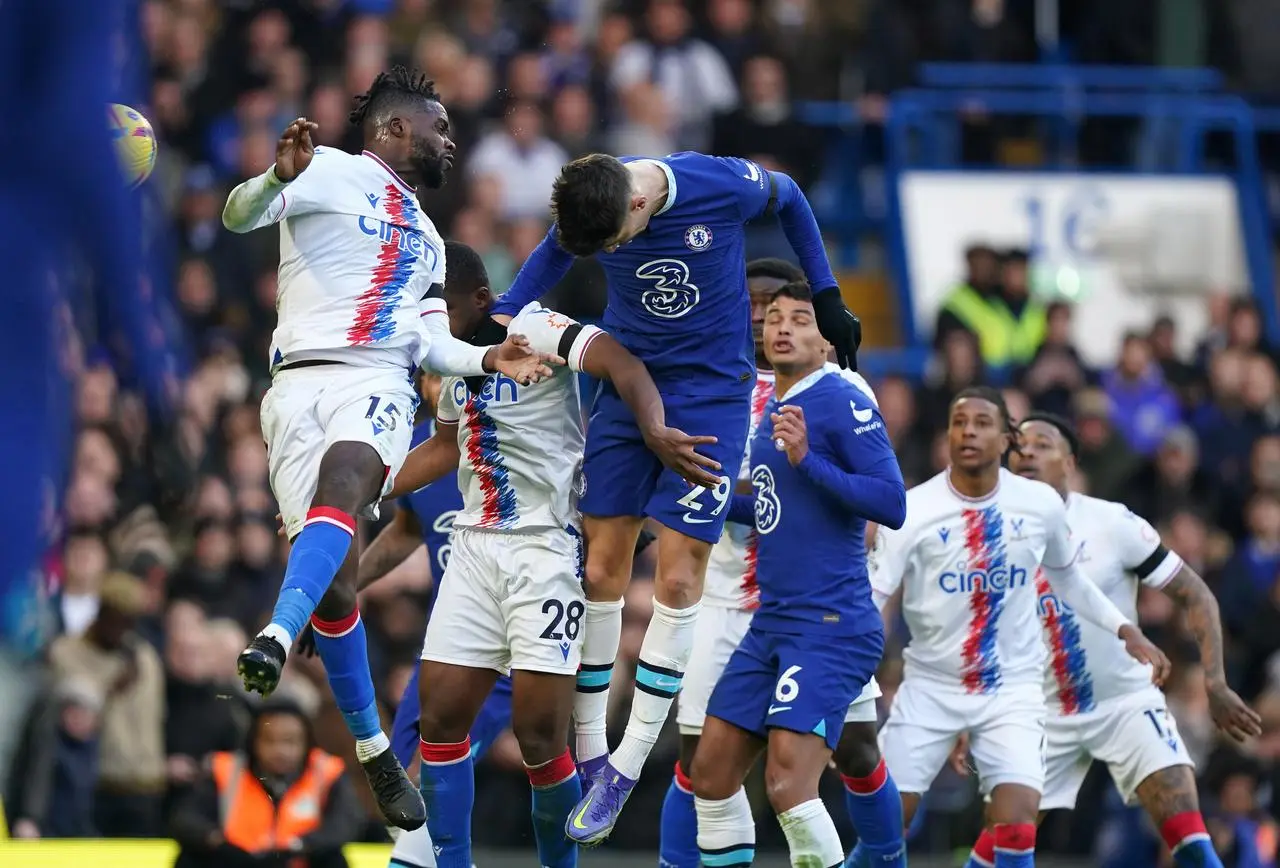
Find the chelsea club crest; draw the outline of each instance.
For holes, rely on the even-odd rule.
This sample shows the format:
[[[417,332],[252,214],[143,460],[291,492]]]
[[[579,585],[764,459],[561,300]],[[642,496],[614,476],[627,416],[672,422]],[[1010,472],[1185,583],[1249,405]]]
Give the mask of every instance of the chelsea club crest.
[[[688,228],[684,235],[684,242],[689,249],[695,251],[703,251],[711,245],[713,238],[712,231],[705,225],[699,223]]]

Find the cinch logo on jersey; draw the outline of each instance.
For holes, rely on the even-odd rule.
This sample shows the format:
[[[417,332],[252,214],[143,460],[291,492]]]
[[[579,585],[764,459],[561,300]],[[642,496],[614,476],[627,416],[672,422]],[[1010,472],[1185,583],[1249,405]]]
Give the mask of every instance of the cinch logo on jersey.
[[[481,386],[478,397],[487,404],[510,404],[519,402],[519,385],[515,380],[502,374],[494,374],[486,377]],[[457,404],[465,406],[472,396],[465,381],[459,379],[453,385],[453,398]]]
[[[968,594],[977,591],[1005,591],[1026,586],[1028,577],[1028,570],[1015,565],[1008,568],[1000,567],[989,569],[975,569],[961,561],[956,571],[943,572],[939,577],[939,587],[947,594]]]
[[[1000,686],[1002,678],[997,651],[998,628],[1007,590],[1019,586],[1016,577],[1025,585],[1026,571],[1008,565],[1004,534],[1004,518],[998,506],[994,505],[981,510],[968,509],[963,512],[965,549],[968,559],[968,574],[982,573],[985,578],[982,582],[971,581],[970,599],[971,621],[962,647],[963,683],[967,691],[973,693],[990,693]]]
[[[1092,680],[1087,668],[1087,661],[1081,638],[1080,628],[1071,609],[1056,596],[1042,570],[1036,570],[1037,605],[1039,616],[1047,635],[1051,659],[1050,664],[1063,714],[1076,714],[1094,709]]]
[[[412,277],[420,254],[411,251],[400,239],[409,233],[401,231],[394,233],[395,237],[383,237],[380,250],[369,287],[356,300],[356,317],[346,336],[352,345],[364,345],[391,338],[395,330],[394,313],[399,303],[401,294]],[[398,227],[416,227],[418,223],[418,210],[416,204],[392,182],[385,186],[387,212]]]
[[[512,526],[517,518],[517,496],[510,483],[509,473],[499,447],[496,424],[488,412],[488,401],[481,395],[471,395],[465,405],[467,431],[467,458],[479,483],[483,500],[482,515],[478,527],[503,529]]]

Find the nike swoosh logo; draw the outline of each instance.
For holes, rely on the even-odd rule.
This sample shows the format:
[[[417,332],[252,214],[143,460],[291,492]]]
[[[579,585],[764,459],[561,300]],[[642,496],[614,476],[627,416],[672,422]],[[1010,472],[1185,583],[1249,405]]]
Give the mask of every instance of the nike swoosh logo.
[[[669,689],[677,687],[680,682],[675,679],[669,678],[658,678],[654,680],[654,686],[660,689]]]
[[[771,705],[768,709],[768,714],[773,714],[791,710],[792,706],[773,706]]]
[[[586,813],[590,806],[584,806],[584,807],[573,819],[572,823],[574,828],[586,830],[587,828],[582,821]]]
[[[695,518],[687,514],[686,513],[683,517],[684,522],[695,524],[710,523],[712,519],[703,519]]]

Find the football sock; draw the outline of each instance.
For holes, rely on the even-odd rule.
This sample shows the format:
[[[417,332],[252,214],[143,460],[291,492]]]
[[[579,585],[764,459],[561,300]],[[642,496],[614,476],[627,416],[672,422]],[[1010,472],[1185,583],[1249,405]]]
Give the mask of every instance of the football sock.
[[[690,656],[700,602],[684,609],[673,609],[654,600],[653,614],[643,641],[635,674],[635,689],[628,723],[621,743],[610,759],[614,768],[627,778],[638,779],[644,764],[665,723],[672,703],[681,686],[684,670]]]
[[[433,845],[428,829],[425,825],[413,831],[401,831],[395,840],[389,863],[389,868],[437,868]]]
[[[269,627],[262,632],[278,642],[289,651],[332,582],[345,558],[356,530],[356,521],[353,516],[332,507],[313,507],[308,513],[302,530],[294,540],[288,559],[285,574]]]
[[[993,829],[994,847],[994,868],[1034,868],[1034,861],[1036,826],[1030,822],[1023,824],[996,824]]]
[[[965,864],[965,868],[993,868],[995,861],[995,856],[994,852],[995,844],[994,836],[990,829],[984,828],[972,849],[968,859]]]
[[[834,823],[821,799],[813,799],[778,814],[778,820],[788,844],[791,865],[795,868],[829,868],[842,865],[844,860],[844,852]]]
[[[609,752],[606,733],[609,687],[621,637],[623,601],[604,602],[587,601],[583,621],[582,661],[577,677],[574,710],[574,718],[577,762],[581,763],[604,756]]]
[[[695,806],[697,825],[697,845],[702,865],[712,868],[743,868],[752,864],[755,850],[755,824],[745,790],[740,788],[732,797],[722,800],[695,799]]]
[[[882,757],[872,774],[862,779],[841,775],[845,788],[845,802],[859,838],[858,846],[869,858],[868,862],[882,868],[896,868],[905,864],[905,848],[903,838],[903,818],[901,797]]]
[[[459,743],[443,744],[421,742],[421,791],[426,805],[428,818],[426,826],[432,839],[438,868],[472,868],[470,838],[474,793],[474,776],[470,740]]]
[[[316,649],[324,665],[336,703],[356,741],[357,758],[363,763],[377,756],[389,748],[389,741],[382,729],[369,665],[366,633],[358,608],[340,620],[328,622],[313,616],[311,620],[316,639]]]
[[[1202,815],[1197,811],[1189,811],[1170,817],[1161,827],[1161,835],[1172,854],[1175,864],[1180,868],[1222,868],[1222,863],[1213,848],[1210,837],[1206,830]]]
[[[567,748],[561,756],[537,767],[525,767],[532,789],[532,818],[540,865],[544,868],[573,868],[577,863],[577,844],[566,837],[565,829],[569,816],[581,798],[581,782],[572,756]]]
[[[699,860],[697,811],[690,781],[677,761],[672,780],[664,799],[660,817],[660,833],[659,864],[665,868],[698,868]]]

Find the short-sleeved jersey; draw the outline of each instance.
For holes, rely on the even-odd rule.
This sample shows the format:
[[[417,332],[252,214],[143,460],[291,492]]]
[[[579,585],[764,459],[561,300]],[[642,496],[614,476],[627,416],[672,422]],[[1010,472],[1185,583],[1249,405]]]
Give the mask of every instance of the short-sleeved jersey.
[[[501,530],[580,526],[577,502],[583,487],[581,469],[585,436],[577,376],[589,345],[602,331],[531,303],[510,322],[509,331],[525,336],[535,351],[560,355],[567,360],[567,368],[558,368],[551,378],[525,387],[498,373],[481,378],[444,378],[437,418],[440,423],[456,424],[461,455],[458,478],[464,507],[454,520],[454,526]]]
[[[667,172],[669,188],[666,204],[651,218],[646,230],[612,253],[597,254],[608,279],[608,299],[602,326],[644,363],[662,392],[673,394],[703,396],[746,396],[755,380],[755,356],[745,272],[745,223],[764,213],[771,197],[769,174],[748,160],[683,152],[653,161]]]
[[[463,506],[456,471],[451,473],[399,499],[397,508],[406,510],[414,516],[420,524],[422,540],[427,550],[434,580],[431,597],[433,601],[447,565],[451,549],[451,538],[454,519]],[[436,429],[434,419],[416,425],[411,446],[416,447],[430,438]]]
[[[731,522],[726,524],[720,540],[714,545],[709,560],[704,586],[703,602],[707,605],[751,611],[759,606],[759,590],[757,582],[758,552],[758,535],[752,527]],[[751,482],[751,444],[767,405],[774,396],[774,373],[769,370],[758,370],[752,395],[751,420],[748,431],[747,444],[738,478],[739,484]],[[862,390],[873,403],[878,406],[874,393],[866,380],[856,373],[828,363],[824,370],[838,374]]]
[[[1136,622],[1138,584],[1160,590],[1183,568],[1182,560],[1163,546],[1154,527],[1122,505],[1071,492],[1065,505],[1078,565],[1129,620]],[[1065,603],[1053,595],[1046,578],[1037,573],[1037,590],[1040,601],[1039,613],[1050,653],[1045,688],[1052,707],[1067,715],[1092,710],[1098,701],[1139,691],[1151,684],[1151,668],[1130,658],[1119,638],[1080,618]]]
[[[794,385],[786,395],[769,401],[751,444],[751,456],[760,603],[752,625],[775,632],[823,632],[833,636],[852,636],[883,629],[882,621],[871,596],[865,542],[866,519],[846,507],[789,463],[786,453],[775,448],[771,415],[783,404],[798,406],[804,412],[810,453],[824,459],[846,473],[901,479],[895,454],[876,406],[863,391],[839,375],[820,369]]]
[[[902,585],[902,611],[912,638],[904,653],[905,673],[961,684],[970,693],[988,693],[1008,683],[1040,683],[1044,677],[1045,647],[1037,614],[1036,572],[1043,563],[1065,568],[1074,557],[1063,500],[1049,485],[1021,478],[1001,468],[997,487],[981,501],[967,498],[952,487],[948,470],[907,491],[907,521],[901,529],[879,528],[871,558],[871,580],[877,592],[889,597]]]
[[[445,262],[443,239],[417,203],[415,191],[373,153],[354,154],[319,146],[309,167],[279,193],[262,220],[281,224],[277,306],[278,322],[272,341],[272,363],[348,348],[376,348],[407,367],[420,361],[430,343],[419,319],[426,308],[421,305],[433,284],[444,284]]]

